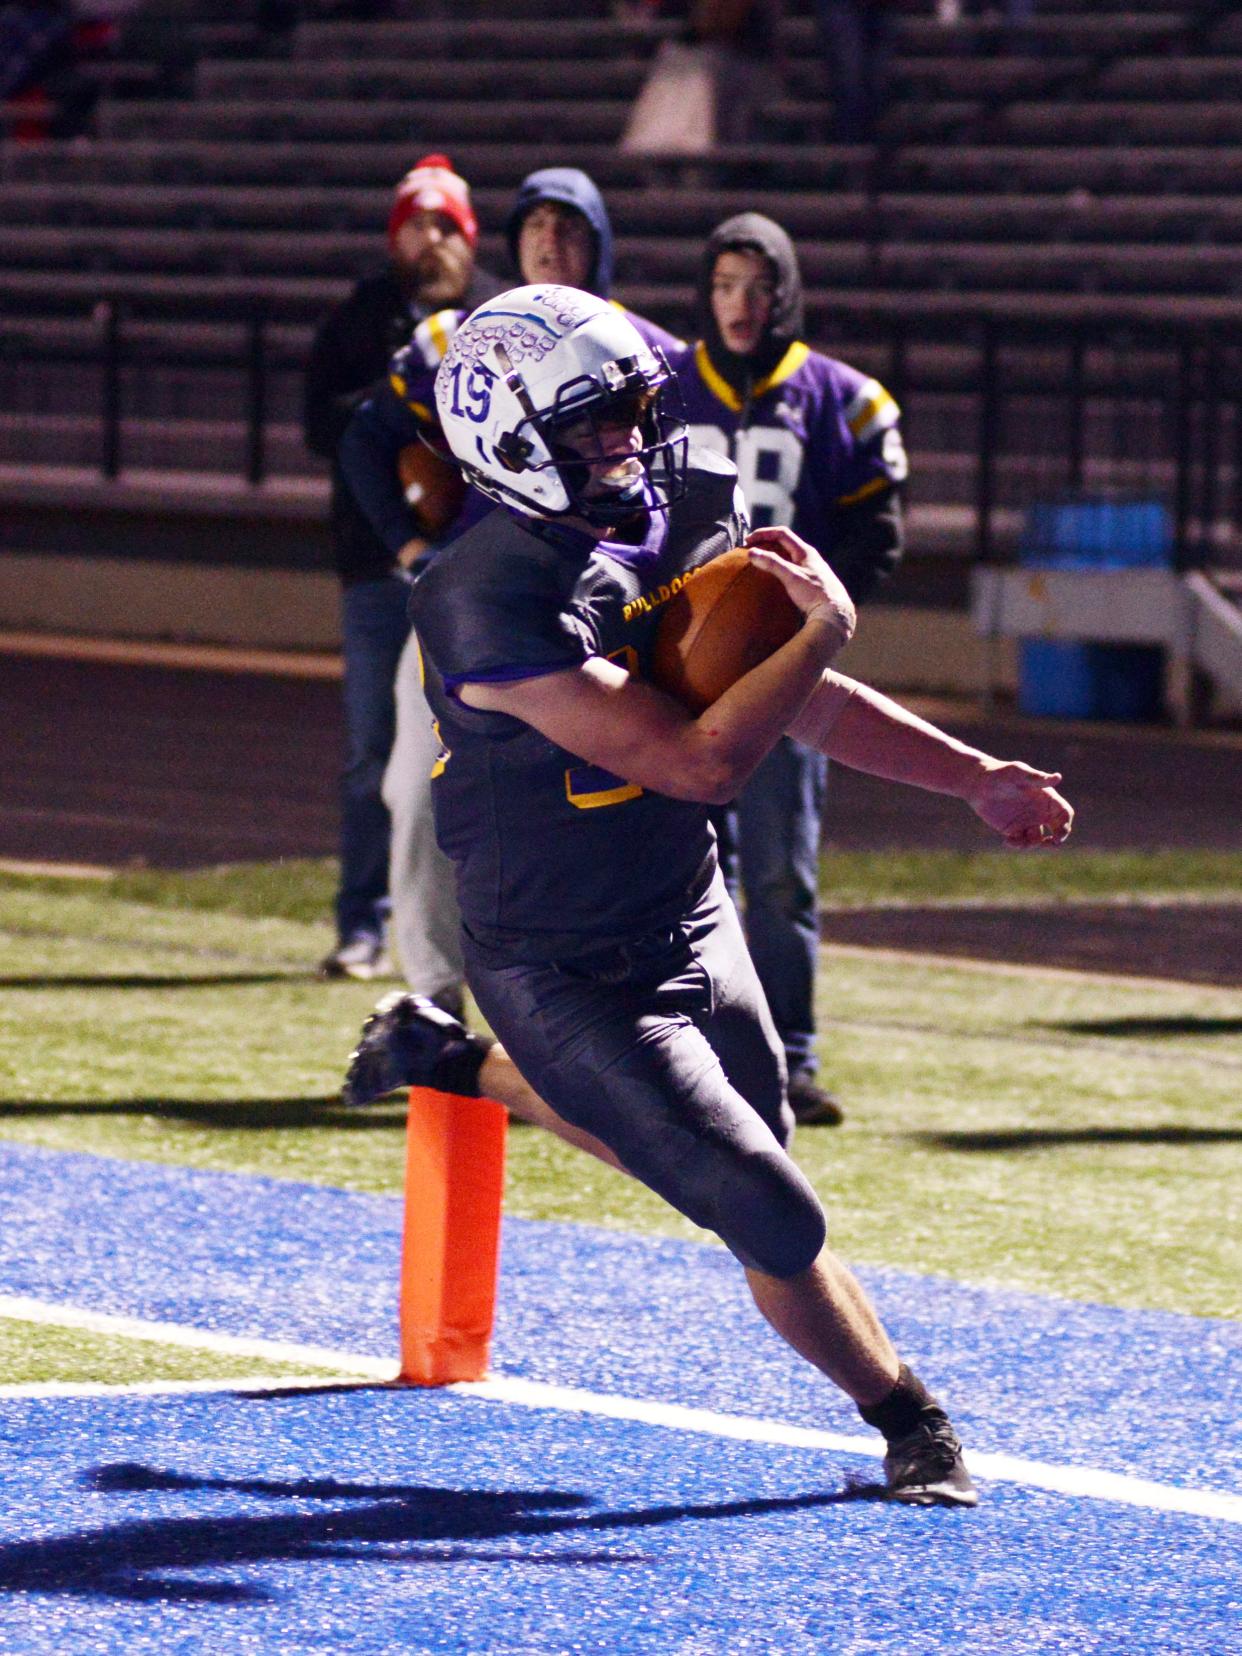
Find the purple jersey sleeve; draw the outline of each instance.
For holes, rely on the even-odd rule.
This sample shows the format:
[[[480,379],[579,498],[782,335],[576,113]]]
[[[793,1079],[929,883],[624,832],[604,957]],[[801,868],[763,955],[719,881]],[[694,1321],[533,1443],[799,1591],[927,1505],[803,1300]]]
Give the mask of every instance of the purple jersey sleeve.
[[[358,410],[341,443],[340,465],[353,495],[390,552],[396,553],[411,540],[424,537],[418,517],[405,498],[399,478],[398,457],[401,449],[436,427],[434,374],[465,311],[443,311],[423,320],[408,343],[391,358],[386,386]],[[491,510],[491,503],[471,488],[467,493],[459,517],[440,540],[452,539]]]

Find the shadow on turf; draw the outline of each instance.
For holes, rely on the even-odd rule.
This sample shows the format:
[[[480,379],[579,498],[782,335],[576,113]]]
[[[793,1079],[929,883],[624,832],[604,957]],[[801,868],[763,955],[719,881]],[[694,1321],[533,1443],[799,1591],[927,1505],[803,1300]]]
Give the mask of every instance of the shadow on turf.
[[[1197,1127],[1168,1125],[1145,1127],[1091,1127],[1056,1129],[1017,1129],[1004,1131],[954,1132],[916,1132],[907,1137],[930,1148],[966,1152],[992,1152],[1034,1150],[1073,1145],[1187,1145],[1242,1142],[1242,1127]]]
[[[591,1512],[589,1496],[559,1490],[471,1491],[413,1484],[347,1483],[332,1479],[259,1480],[189,1476],[129,1463],[100,1466],[84,1476],[91,1491],[122,1494],[227,1495],[298,1504],[299,1511],[130,1519],[112,1527],[0,1546],[0,1592],[49,1592],[114,1599],[222,1603],[263,1602],[271,1596],[260,1584],[188,1579],[186,1570],[237,1569],[273,1562],[353,1559],[415,1565],[475,1559],[576,1566],[643,1561],[631,1551],[519,1549],[522,1538],[572,1538],[647,1529],[690,1520],[708,1521],[820,1508],[887,1496],[883,1487],[867,1485],[829,1493]],[[501,1551],[476,1544],[507,1542]],[[323,1510],[305,1510],[308,1503],[323,1503]]]
[[[379,1104],[345,1109],[335,1097],[302,1097],[208,1101],[151,1097],[108,1101],[11,1099],[0,1098],[0,1119],[74,1115],[97,1117],[159,1116],[203,1127],[213,1127],[233,1131],[283,1129],[290,1130],[314,1127],[363,1131],[404,1129],[405,1098],[395,1094],[392,1101],[400,1110],[383,1109]]]
[[[1047,1023],[1040,1027],[1079,1034],[1124,1037],[1227,1035],[1242,1033],[1242,1017],[1205,1017],[1193,1015],[1182,1015],[1075,1020]]]

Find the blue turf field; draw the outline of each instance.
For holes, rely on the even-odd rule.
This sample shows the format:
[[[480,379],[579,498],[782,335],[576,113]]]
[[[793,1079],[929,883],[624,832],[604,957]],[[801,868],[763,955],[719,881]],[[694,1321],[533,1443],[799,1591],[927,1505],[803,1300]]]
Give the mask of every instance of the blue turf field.
[[[366,1387],[265,1397],[220,1393],[160,1397],[0,1398],[0,1651],[247,1652],[698,1653],[1090,1653],[1242,1653],[1242,1525],[989,1481],[976,1513],[901,1510],[865,1496],[878,1464],[862,1455],[723,1440],[693,1432],[453,1395]],[[399,1202],[312,1187],[0,1146],[0,1292],[235,1334],[393,1356]],[[888,1271],[863,1273],[903,1348],[949,1400],[969,1447],[1227,1493],[1242,1488],[1238,1403],[1242,1326],[1161,1314],[1128,1313]],[[859,1435],[858,1417],[757,1322],[730,1259],[716,1248],[514,1220],[506,1228],[494,1366],[503,1374]]]

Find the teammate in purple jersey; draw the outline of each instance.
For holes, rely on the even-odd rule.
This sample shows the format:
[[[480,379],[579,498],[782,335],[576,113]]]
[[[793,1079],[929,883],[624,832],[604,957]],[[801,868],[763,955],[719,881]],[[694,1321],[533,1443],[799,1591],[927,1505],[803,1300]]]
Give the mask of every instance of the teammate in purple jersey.
[[[361,407],[342,444],[342,467],[353,493],[377,532],[408,567],[429,551],[415,509],[406,501],[398,478],[397,457],[401,449],[437,428],[433,380],[455,332],[469,309],[447,309],[425,319],[390,363],[388,385]],[[613,235],[603,198],[589,175],[576,168],[554,167],[531,172],[520,185],[505,228],[511,256],[524,281],[571,285],[608,300],[612,283]],[[684,343],[662,328],[610,301],[631,321],[646,342],[671,354],[685,349]],[[453,537],[489,509],[477,491],[471,491],[461,517],[443,541]]]
[[[721,224],[706,243],[699,293],[703,337],[673,357],[692,441],[728,456],[736,465],[753,526],[787,525],[827,556],[856,604],[862,602],[899,560],[902,548],[900,486],[908,473],[895,401],[878,382],[804,343],[802,286],[795,249],[783,228],[759,213],[743,213]],[[818,855],[828,769],[826,758],[786,736],[770,753],[731,808],[716,815],[724,866],[732,890],[746,892],[746,935],[787,1054],[791,1106],[802,1124],[837,1124],[843,1116],[835,1098],[817,1083],[814,996],[818,943],[817,896]]]

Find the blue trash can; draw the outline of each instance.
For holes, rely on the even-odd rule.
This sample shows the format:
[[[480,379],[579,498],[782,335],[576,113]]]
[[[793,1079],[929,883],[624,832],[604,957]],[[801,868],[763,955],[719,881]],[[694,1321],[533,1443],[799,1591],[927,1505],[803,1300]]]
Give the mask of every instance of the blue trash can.
[[[1034,716],[1142,722],[1160,719],[1164,702],[1164,653],[1161,646],[1029,639],[1019,644],[1018,704],[1021,712]],[[1019,565],[1032,569],[1123,570],[1171,566],[1174,540],[1172,518],[1164,503],[1154,500],[1072,500],[1038,503],[1029,509],[1019,549]]]

